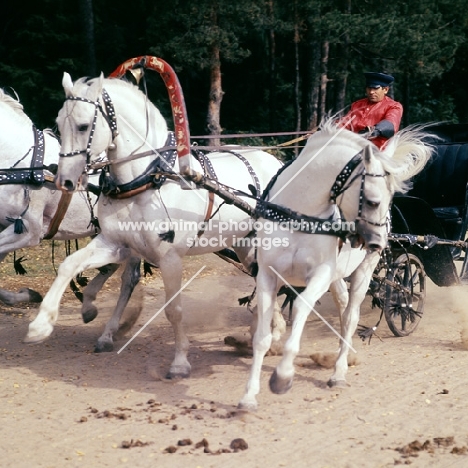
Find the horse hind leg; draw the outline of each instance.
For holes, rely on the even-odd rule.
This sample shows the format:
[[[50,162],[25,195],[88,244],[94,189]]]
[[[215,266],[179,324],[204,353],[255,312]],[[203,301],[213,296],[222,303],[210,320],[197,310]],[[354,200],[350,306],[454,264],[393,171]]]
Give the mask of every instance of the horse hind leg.
[[[83,292],[83,299],[81,311],[82,318],[84,323],[88,323],[94,320],[98,314],[98,310],[94,303],[98,293],[102,288],[106,281],[117,271],[120,266],[119,264],[109,264],[101,269],[99,272],[86,287]]]
[[[283,344],[281,339],[286,332],[286,322],[283,316],[280,306],[275,301],[274,305],[273,316],[271,322],[271,333],[272,337],[271,344],[269,350],[266,354],[275,355],[280,355],[282,352]],[[252,319],[250,327],[250,335],[252,339],[255,334],[258,323],[258,305],[252,309]]]
[[[43,298],[40,293],[29,288],[22,288],[15,292],[10,291],[0,288],[0,301],[4,303],[5,305],[10,306],[16,305],[18,303],[38,303],[42,302]],[[0,262],[2,262],[7,255],[8,251],[0,254]]]
[[[12,306],[18,303],[41,303],[43,298],[41,294],[29,288],[22,288],[15,292],[10,291],[0,288],[0,301],[4,303],[5,305]]]
[[[109,352],[113,350],[113,340],[123,336],[126,332],[130,330],[140,315],[142,308],[142,301],[135,307],[128,307],[129,315],[123,324],[119,326],[120,320],[129,302],[135,288],[138,284],[140,279],[140,268],[141,260],[137,257],[131,257],[127,263],[121,278],[121,287],[119,299],[110,320],[107,323],[103,333],[97,341],[94,352],[98,353],[103,352]]]

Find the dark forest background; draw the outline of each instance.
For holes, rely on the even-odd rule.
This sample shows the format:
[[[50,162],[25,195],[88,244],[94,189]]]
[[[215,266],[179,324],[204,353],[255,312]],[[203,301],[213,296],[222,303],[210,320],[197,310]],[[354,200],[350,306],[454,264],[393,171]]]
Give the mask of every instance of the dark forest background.
[[[363,71],[384,71],[396,76],[392,93],[404,106],[404,124],[433,121],[468,122],[468,0],[327,0],[174,0],[170,1],[152,0],[23,0],[4,4],[0,18],[0,88],[16,90],[28,114],[39,128],[54,127],[57,113],[63,103],[62,76],[65,70],[75,79],[84,76],[108,75],[121,63],[130,58],[142,55],[155,55],[162,58],[176,70],[184,92],[192,135],[247,132],[281,132],[313,129],[326,113],[343,110],[364,93]],[[171,116],[166,91],[160,77],[147,75],[149,96],[169,120]]]

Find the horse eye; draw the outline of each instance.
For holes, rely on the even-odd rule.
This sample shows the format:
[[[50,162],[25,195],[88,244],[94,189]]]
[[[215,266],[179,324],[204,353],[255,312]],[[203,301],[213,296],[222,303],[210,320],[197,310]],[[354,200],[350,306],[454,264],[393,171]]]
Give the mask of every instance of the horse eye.
[[[90,125],[85,124],[83,125],[78,126],[78,131],[81,132],[86,132],[88,130],[89,126]]]
[[[367,200],[367,205],[371,208],[376,208],[380,205],[379,204],[378,202],[375,202]]]

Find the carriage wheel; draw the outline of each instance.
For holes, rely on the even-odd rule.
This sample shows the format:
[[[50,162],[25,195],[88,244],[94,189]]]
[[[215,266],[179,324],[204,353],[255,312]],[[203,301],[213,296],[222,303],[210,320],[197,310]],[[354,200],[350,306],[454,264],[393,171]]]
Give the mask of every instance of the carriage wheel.
[[[425,281],[426,277],[423,265],[417,256],[405,253],[399,256],[393,263],[387,274],[386,282],[384,311],[386,320],[390,329],[396,337],[407,336],[416,330],[422,317],[426,293],[425,286]]]

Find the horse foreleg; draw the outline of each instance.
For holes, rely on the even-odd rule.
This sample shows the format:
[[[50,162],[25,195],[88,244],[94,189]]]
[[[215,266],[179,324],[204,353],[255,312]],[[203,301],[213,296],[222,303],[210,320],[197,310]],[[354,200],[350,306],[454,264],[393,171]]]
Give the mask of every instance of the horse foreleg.
[[[346,283],[343,279],[338,279],[330,284],[330,292],[335,305],[339,311],[340,327],[341,334],[343,334],[342,316],[349,300],[349,295]],[[338,356],[339,346],[335,351],[314,352],[310,357],[317,364],[328,369],[334,367]]]
[[[342,315],[341,326],[342,324],[342,338],[336,363],[334,373],[328,382],[328,386],[333,387],[346,387],[346,376],[348,368],[348,356],[350,347],[352,347],[352,338],[356,330],[359,321],[360,313],[360,307],[366,295],[373,272],[379,260],[379,253],[375,252],[367,255],[365,259],[351,275],[351,279],[348,304]]]
[[[171,324],[174,332],[175,344],[175,356],[173,361],[166,376],[167,379],[186,378],[190,377],[191,367],[187,357],[189,346],[189,341],[184,329],[182,321],[183,317],[183,313],[181,296],[182,270],[182,259],[174,250],[170,250],[161,260],[159,266],[165,288],[166,300],[165,313],[167,318]]]
[[[131,257],[128,261],[121,277],[121,284],[120,295],[115,309],[111,318],[106,325],[104,332],[98,340],[94,350],[96,352],[105,352],[113,350],[113,339],[119,330],[119,324],[123,313],[129,301],[134,289],[139,282],[140,278],[140,267],[141,259],[138,257]],[[141,308],[138,308],[135,313],[136,316],[130,317],[133,325],[141,312]]]
[[[272,392],[278,394],[282,394],[287,392],[291,388],[295,371],[294,366],[294,360],[298,353],[300,348],[300,341],[306,321],[312,309],[317,301],[329,288],[331,278],[329,268],[321,268],[319,272],[314,277],[310,279],[304,291],[295,299],[293,313],[294,318],[291,330],[291,334],[285,344],[282,359],[271,376],[269,384]]]
[[[97,294],[102,288],[106,281],[117,271],[120,266],[119,264],[110,264],[105,267],[105,272],[99,272],[86,287],[83,292],[83,299],[81,313],[84,323],[89,323],[97,317],[98,313],[97,307],[92,303],[96,300]]]
[[[102,240],[99,235],[85,247],[75,252],[63,261],[58,270],[57,276],[42,302],[37,316],[29,325],[28,333],[24,341],[28,343],[36,343],[44,340],[52,333],[54,325],[58,318],[60,301],[63,294],[72,279],[78,274],[87,269],[100,267],[109,263],[122,263],[130,256],[130,250],[126,248],[114,248]]]
[[[270,353],[274,355],[280,355],[282,352],[282,346],[281,337],[285,334],[286,330],[286,322],[283,315],[280,307],[275,300],[274,307],[273,316],[271,324],[272,338],[270,349]],[[252,319],[250,327],[250,335],[252,339],[255,334],[258,323],[258,306],[255,306],[252,310]]]
[[[256,396],[260,390],[260,378],[262,366],[265,354],[270,348],[272,340],[271,326],[274,309],[276,302],[276,278],[270,275],[259,272],[257,279],[258,302],[257,307],[257,325],[253,339],[253,359],[249,379],[246,386],[246,391],[238,405],[239,409],[251,411],[256,410],[258,406]]]

